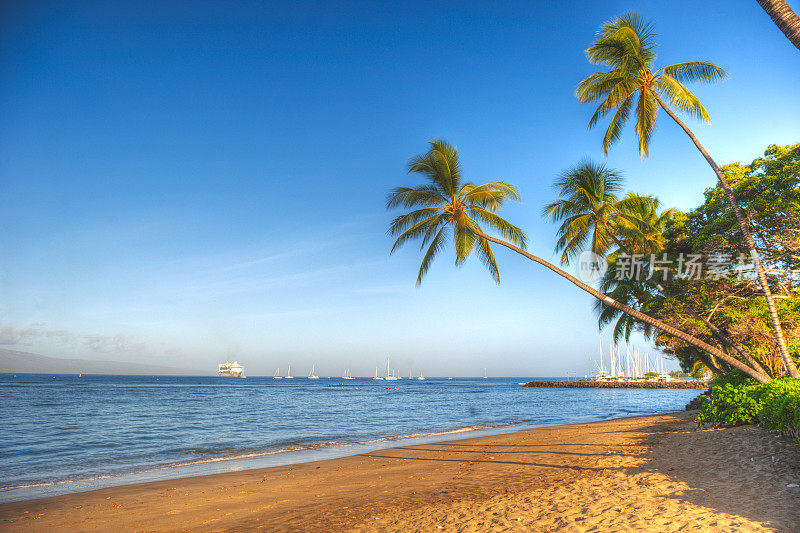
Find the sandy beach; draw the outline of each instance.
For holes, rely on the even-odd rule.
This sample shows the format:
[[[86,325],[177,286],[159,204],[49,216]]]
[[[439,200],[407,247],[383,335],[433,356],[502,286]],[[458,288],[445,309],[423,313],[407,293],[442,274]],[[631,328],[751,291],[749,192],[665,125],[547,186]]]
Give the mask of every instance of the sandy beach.
[[[598,531],[656,530],[661,531],[800,531],[800,489],[786,486],[800,483],[800,448],[781,436],[753,427],[697,431],[690,412],[520,431],[502,435],[390,449],[333,460],[102,489],[96,491],[0,505],[0,527],[3,531],[84,530],[181,531],[267,530],[272,531]]]

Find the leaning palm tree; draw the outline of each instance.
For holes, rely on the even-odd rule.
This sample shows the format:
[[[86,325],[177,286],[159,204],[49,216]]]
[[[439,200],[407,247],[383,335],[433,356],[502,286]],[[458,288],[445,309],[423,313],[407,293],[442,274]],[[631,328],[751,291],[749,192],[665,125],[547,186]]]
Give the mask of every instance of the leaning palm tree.
[[[453,239],[457,265],[463,264],[475,250],[496,281],[499,282],[499,271],[489,242],[501,245],[549,269],[610,306],[638,320],[708,352],[763,383],[771,380],[768,375],[762,374],[719,349],[685,332],[653,318],[602,293],[552,264],[526,251],[526,238],[522,230],[495,214],[507,199],[519,200],[515,187],[509,183],[497,181],[477,186],[463,181],[457,150],[452,145],[438,139],[431,142],[428,152],[412,158],[409,164],[409,172],[425,176],[426,184],[416,187],[398,187],[392,190],[387,199],[387,209],[402,207],[413,210],[398,216],[391,222],[389,233],[397,238],[392,248],[392,253],[409,240],[421,240],[420,251],[427,246],[417,277],[418,287],[438,252],[442,249],[449,238]],[[508,241],[486,234],[478,221],[502,234]]]
[[[789,40],[800,50],[800,18],[792,9],[785,0],[757,0],[760,5]]]
[[[691,139],[716,174],[731,206],[751,254],[759,282],[766,299],[773,330],[787,372],[794,377],[800,376],[789,352],[769,284],[746,219],[743,214],[724,174],[696,137],[670,106],[709,123],[708,112],[695,95],[684,86],[683,82],[699,81],[710,82],[724,79],[728,75],[723,69],[707,61],[677,63],[654,70],[655,48],[653,26],[636,15],[628,14],[602,25],[595,40],[586,51],[589,62],[606,66],[610,70],[594,73],[579,83],[576,93],[581,103],[600,102],[589,123],[590,128],[595,126],[599,120],[614,111],[603,139],[603,153],[620,138],[623,127],[633,108],[635,115],[635,129],[638,139],[639,151],[642,156],[648,156],[659,107],[677,123]]]

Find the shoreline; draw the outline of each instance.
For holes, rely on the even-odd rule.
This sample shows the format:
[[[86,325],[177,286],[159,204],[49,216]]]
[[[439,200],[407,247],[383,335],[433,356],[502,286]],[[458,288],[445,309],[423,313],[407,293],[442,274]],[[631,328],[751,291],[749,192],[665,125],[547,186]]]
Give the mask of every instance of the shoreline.
[[[347,457],[291,465],[113,487],[62,496],[0,504],[0,528],[7,531],[54,528],[66,531],[94,529],[217,530],[429,531],[436,530],[482,531],[493,528],[520,528],[541,531],[570,526],[577,531],[597,527],[602,530],[648,526],[669,530],[685,526],[704,531],[748,530],[757,531],[790,531],[800,528],[800,518],[796,516],[800,489],[786,486],[797,482],[800,448],[779,436],[754,427],[699,431],[694,428],[692,411],[667,414],[625,417],[612,420],[520,430],[497,435],[383,449]]]
[[[0,488],[0,505],[91,492],[110,488],[215,475],[259,469],[302,464],[344,458],[360,454],[388,449],[401,445],[405,446],[429,444],[471,438],[499,435],[539,427],[548,427],[526,424],[506,424],[481,427],[470,426],[435,433],[381,438],[374,441],[310,445],[289,449],[281,449],[239,456],[217,458],[157,467],[152,469],[107,476]],[[14,495],[25,493],[28,497]]]
[[[514,423],[485,426],[470,426],[437,432],[384,438],[362,442],[308,445],[294,449],[282,449],[241,456],[225,457],[157,467],[153,469],[100,477],[17,486],[0,489],[0,505],[92,492],[105,489],[158,482],[165,482],[251,470],[305,464],[321,461],[340,459],[402,446],[413,446],[500,435],[533,429],[551,428],[579,424],[587,424],[641,417],[681,414],[684,410],[642,414],[625,414],[597,420],[568,421],[551,424]]]

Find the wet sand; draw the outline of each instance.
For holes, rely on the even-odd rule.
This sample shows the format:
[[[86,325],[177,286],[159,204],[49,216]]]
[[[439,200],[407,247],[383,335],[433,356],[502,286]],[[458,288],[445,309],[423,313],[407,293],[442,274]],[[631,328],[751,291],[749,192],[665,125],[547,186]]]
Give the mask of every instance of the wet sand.
[[[800,483],[800,448],[782,436],[753,427],[699,431],[692,421],[692,412],[527,430],[502,435],[388,449],[340,459],[103,489],[96,491],[0,505],[0,531],[115,531],[247,531],[549,531],[800,531],[800,489],[786,486]]]

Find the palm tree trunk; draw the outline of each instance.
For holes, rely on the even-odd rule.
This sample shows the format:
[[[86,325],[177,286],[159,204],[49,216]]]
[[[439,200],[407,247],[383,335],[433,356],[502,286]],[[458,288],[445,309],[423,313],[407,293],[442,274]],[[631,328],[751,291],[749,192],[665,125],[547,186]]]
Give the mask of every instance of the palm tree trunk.
[[[698,320],[703,322],[709,329],[714,337],[733,348],[740,356],[748,362],[753,369],[762,374],[767,374],[761,365],[751,356],[737,345],[727,335],[714,325],[707,319],[698,315],[691,311],[686,311],[689,315]],[[608,233],[620,249],[630,257],[633,257],[632,251],[612,232]],[[652,278],[647,278],[647,280],[663,297],[668,298],[672,297],[662,285]]]
[[[660,106],[685,132],[690,138],[712,168],[719,180],[725,192],[749,249],[756,270],[757,276],[766,300],[773,330],[786,371],[791,377],[800,378],[800,374],[794,363],[789,352],[775,304],[774,299],[767,281],[765,271],[755,246],[753,238],[749,230],[748,223],[744,217],[724,174],[718,166],[691,131],[664,102],[659,95],[654,93]]]
[[[697,347],[728,363],[761,383],[772,381],[768,375],[760,373],[736,359],[731,357],[721,350],[705,342],[617,301],[586,284],[552,264],[512,244],[497,238],[489,236],[480,232],[476,232],[477,236],[505,247],[547,268],[566,279],[604,303],[662,331]]]
[[[785,0],[757,0],[758,2],[778,27],[795,46],[800,50],[800,18],[792,9]]]

